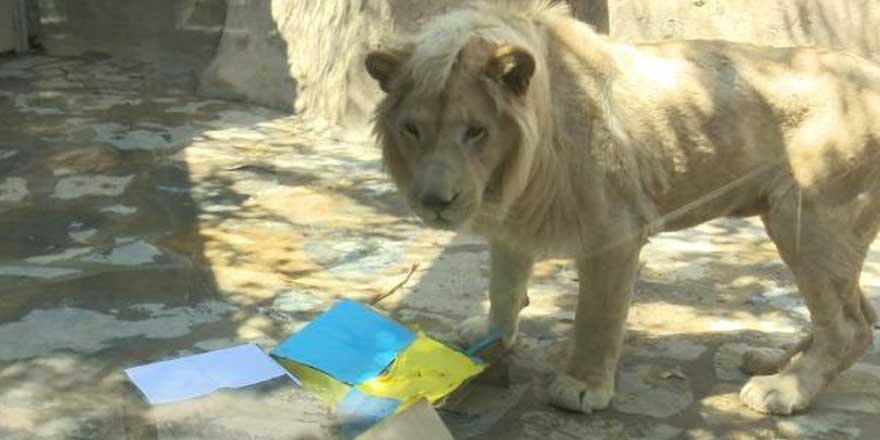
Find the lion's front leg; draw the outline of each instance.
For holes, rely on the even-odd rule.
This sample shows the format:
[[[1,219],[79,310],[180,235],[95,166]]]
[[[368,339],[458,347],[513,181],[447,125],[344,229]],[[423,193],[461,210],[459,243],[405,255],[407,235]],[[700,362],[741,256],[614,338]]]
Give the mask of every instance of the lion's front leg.
[[[638,266],[640,244],[629,243],[598,255],[585,256],[577,260],[579,276],[579,295],[575,318],[575,333],[571,356],[566,371],[555,378],[550,390],[551,403],[562,408],[586,413],[608,407],[614,393],[615,375],[624,335],[624,328]]]
[[[501,338],[506,349],[512,346],[516,339],[519,321],[519,314],[527,299],[527,287],[535,257],[514,251],[507,246],[499,243],[492,243],[490,247],[490,271],[489,288],[490,308],[488,316],[475,316],[465,321],[459,326],[458,331],[460,337],[464,343],[469,345],[482,340],[490,334],[498,334]]]

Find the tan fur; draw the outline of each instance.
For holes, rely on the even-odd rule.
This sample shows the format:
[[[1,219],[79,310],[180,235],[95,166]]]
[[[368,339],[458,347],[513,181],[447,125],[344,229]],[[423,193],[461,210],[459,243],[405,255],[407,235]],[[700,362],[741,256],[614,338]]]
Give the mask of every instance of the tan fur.
[[[373,53],[368,59],[387,68],[373,74],[389,92],[375,112],[375,129],[387,170],[416,213],[430,225],[451,228],[467,226],[486,237],[491,245],[490,308],[489,318],[475,318],[462,325],[462,335],[472,339],[499,331],[508,345],[514,343],[532,262],[547,253],[563,253],[575,259],[581,279],[571,362],[550,388],[553,404],[585,412],[606,407],[613,395],[614,377],[641,246],[652,233],[689,227],[717,217],[760,215],[805,298],[813,320],[812,334],[789,353],[780,356],[752,355],[753,369],[769,375],[753,377],[740,393],[744,403],[760,411],[786,414],[805,408],[822,387],[861,356],[871,342],[875,314],[858,284],[863,259],[880,226],[880,67],[853,54],[812,49],[778,49],[715,41],[688,41],[628,46],[607,40],[569,16],[565,8],[538,1],[527,9],[477,5],[435,18],[417,35],[405,38],[393,49]]]

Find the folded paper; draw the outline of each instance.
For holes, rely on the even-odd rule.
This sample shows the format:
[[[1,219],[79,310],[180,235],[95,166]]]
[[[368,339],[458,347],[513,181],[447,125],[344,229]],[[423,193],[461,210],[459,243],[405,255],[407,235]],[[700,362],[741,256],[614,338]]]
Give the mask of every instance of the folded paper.
[[[277,358],[278,362],[294,375],[301,383],[304,390],[314,395],[332,408],[352,389],[352,386],[346,384],[336,379],[329,375],[311,367],[281,358]]]
[[[485,365],[462,353],[420,332],[417,338],[407,349],[403,351],[385,373],[358,386],[360,390],[369,395],[399,399],[409,404],[423,398],[435,403],[462,385],[465,381],[481,372]]]
[[[356,385],[377,376],[415,339],[416,335],[400,324],[386,318],[368,307],[351,300],[342,300],[291,337],[284,341],[271,352],[274,356],[291,360],[315,368],[347,384]]]
[[[350,439],[392,415],[401,413],[418,401],[438,402],[486,368],[486,364],[473,356],[483,345],[487,345],[498,338],[494,336],[466,353],[445,345],[421,332],[416,333],[395,322],[388,319],[368,307],[349,300],[343,300],[336,304],[272,351],[272,355],[301,381],[304,389],[313,393],[332,406],[340,417],[344,437]]]
[[[149,403],[154,404],[168,403],[202,396],[223,388],[239,388],[267,381],[282,376],[289,376],[288,372],[253,343],[238,346],[131,368],[125,370],[126,375],[141,391]]]
[[[395,399],[403,403],[397,409],[398,413],[417,400],[422,399],[435,403],[449,394],[471,378],[483,371],[487,367],[482,362],[464,354],[420,332],[414,342],[399,354],[390,366],[382,374],[355,386],[348,385],[323,372],[289,360],[279,359],[280,363],[302,382],[304,389],[313,393],[333,407],[338,407],[340,401],[351,391],[356,389],[365,395]]]

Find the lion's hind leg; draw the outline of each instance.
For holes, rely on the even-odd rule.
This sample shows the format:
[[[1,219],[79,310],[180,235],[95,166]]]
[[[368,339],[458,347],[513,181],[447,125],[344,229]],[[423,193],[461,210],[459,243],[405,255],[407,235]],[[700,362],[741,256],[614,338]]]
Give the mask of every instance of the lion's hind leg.
[[[797,286],[804,297],[811,316],[812,335],[790,352],[790,359],[783,357],[773,374],[751,378],[740,393],[741,400],[754,409],[765,413],[788,414],[806,408],[821,389],[858,359],[872,343],[872,325],[873,310],[864,298],[858,284],[863,261],[875,233],[864,235],[853,229],[851,220],[844,209],[832,209],[806,198],[799,200],[800,195],[794,191],[776,202],[763,219],[769,235],[776,245],[782,258],[794,274]]]

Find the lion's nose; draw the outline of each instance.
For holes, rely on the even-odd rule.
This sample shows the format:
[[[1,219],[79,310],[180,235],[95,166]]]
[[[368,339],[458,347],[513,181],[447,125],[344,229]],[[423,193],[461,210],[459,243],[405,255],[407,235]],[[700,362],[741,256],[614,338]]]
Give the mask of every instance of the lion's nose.
[[[444,193],[433,191],[428,191],[421,195],[420,202],[424,208],[439,212],[444,210],[450,206],[457,196],[457,193]]]

